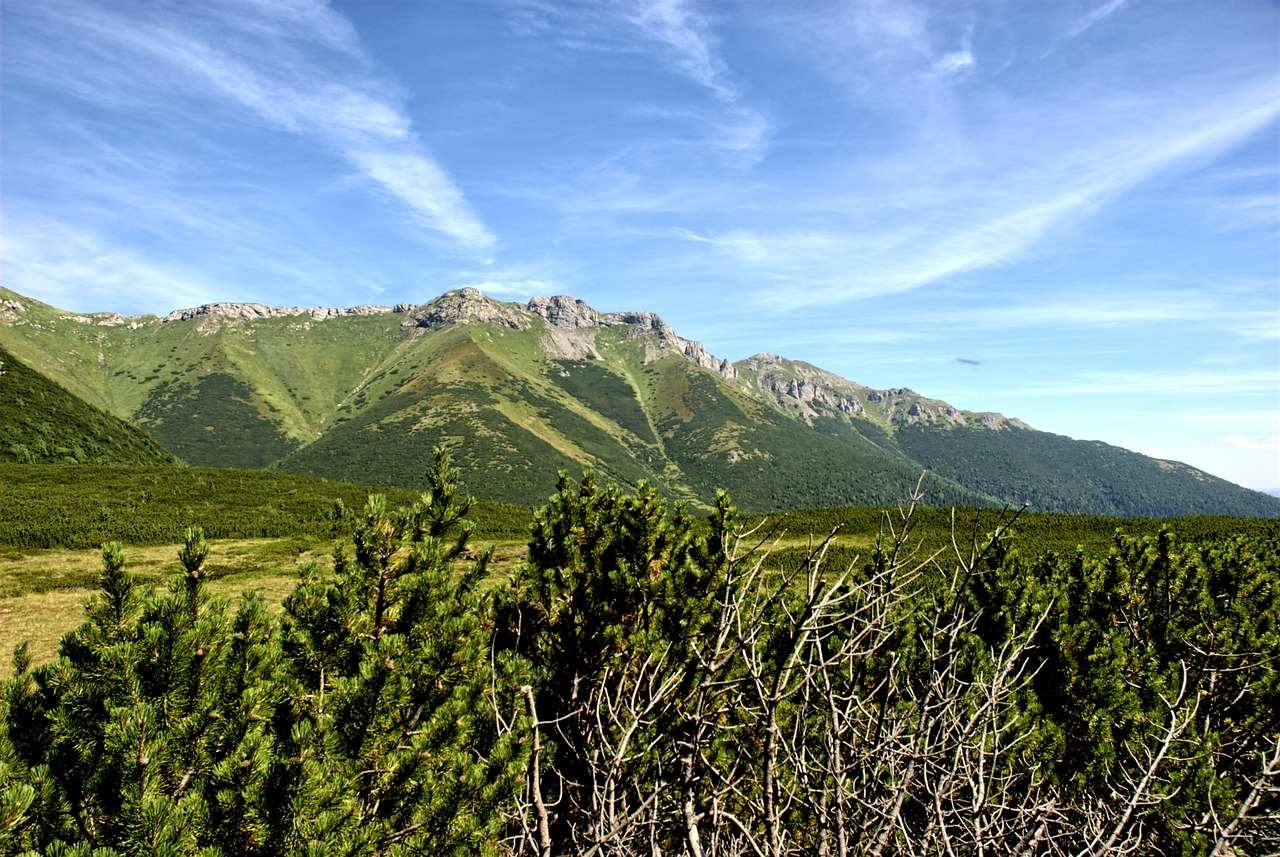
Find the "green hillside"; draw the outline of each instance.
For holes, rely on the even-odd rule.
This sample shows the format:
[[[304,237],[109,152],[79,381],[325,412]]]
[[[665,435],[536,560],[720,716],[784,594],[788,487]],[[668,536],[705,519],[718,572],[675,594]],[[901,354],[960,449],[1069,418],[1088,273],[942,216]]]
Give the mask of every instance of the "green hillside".
[[[742,508],[760,510],[793,508],[799,496],[805,506],[883,506],[906,500],[921,477],[921,468],[902,459],[871,453],[817,432],[799,430],[795,420],[742,396],[709,372],[688,374],[679,408],[661,414],[659,424],[671,460],[676,461],[692,485],[706,497],[718,487],[725,488]],[[930,505],[985,505],[990,500],[946,480],[930,476],[924,481],[925,502]]]
[[[913,458],[940,475],[985,492],[1012,504],[1028,503],[1035,509],[1119,516],[1170,516],[1170,509],[1178,516],[1230,514],[1276,517],[1278,499],[1259,492],[1248,492],[1233,484],[1177,462],[1158,460],[1100,442],[1079,441],[1051,433],[1017,429],[995,432],[961,428],[940,431],[912,425],[896,432],[899,444]]]
[[[415,363],[401,372],[399,364],[373,375],[360,394],[341,408],[331,431],[281,461],[281,469],[341,479],[417,485],[423,457],[437,441],[456,443],[456,462],[479,496],[511,503],[539,504],[554,490],[556,470],[594,470],[602,481],[631,485],[647,480],[668,496],[702,506],[723,487],[745,508],[763,510],[796,505],[885,505],[907,497],[920,478],[920,467],[904,458],[890,459],[802,428],[792,419],[675,353],[646,362],[632,339],[606,329],[595,338],[593,359],[554,358],[537,346],[546,326],[536,322],[527,330],[496,332],[482,325],[460,325],[437,331],[404,351],[400,360]],[[926,499],[935,504],[982,504],[990,500],[943,479],[929,478]]]
[[[219,303],[157,316],[74,315],[0,289],[0,335],[11,354],[86,402],[141,428],[190,465],[281,470],[379,486],[420,487],[433,446],[446,443],[477,497],[525,505],[542,503],[554,489],[556,471],[594,471],[602,481],[634,486],[645,480],[665,497],[706,509],[720,487],[729,490],[743,509],[760,511],[820,506],[880,506],[904,501],[920,480],[929,505],[1034,505],[1038,510],[1163,517],[1200,514],[1280,516],[1280,502],[1181,465],[1041,432],[999,414],[963,411],[905,388],[874,390],[813,366],[764,353],[732,365],[678,335],[652,312],[600,313],[569,297],[535,298],[526,305],[493,301],[472,288],[446,293],[420,306],[313,309]],[[45,443],[74,452],[76,443],[49,437]]]
[[[27,366],[0,345],[0,462],[133,465],[177,464],[176,459],[145,432],[88,404]]]

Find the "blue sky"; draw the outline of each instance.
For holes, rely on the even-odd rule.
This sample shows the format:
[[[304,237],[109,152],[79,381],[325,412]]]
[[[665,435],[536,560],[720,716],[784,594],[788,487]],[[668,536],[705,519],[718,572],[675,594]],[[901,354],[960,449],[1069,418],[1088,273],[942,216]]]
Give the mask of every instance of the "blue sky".
[[[11,289],[74,311],[163,312],[219,299],[325,307],[424,300],[466,284],[508,301],[564,292],[603,310],[650,309],[718,356],[736,360],[764,351],[804,360],[873,387],[906,386],[966,409],[1003,411],[1040,429],[1183,461],[1259,490],[1280,486],[1280,10],[1273,0],[748,0],[465,0],[319,2],[315,0],[4,0],[0,280]]]

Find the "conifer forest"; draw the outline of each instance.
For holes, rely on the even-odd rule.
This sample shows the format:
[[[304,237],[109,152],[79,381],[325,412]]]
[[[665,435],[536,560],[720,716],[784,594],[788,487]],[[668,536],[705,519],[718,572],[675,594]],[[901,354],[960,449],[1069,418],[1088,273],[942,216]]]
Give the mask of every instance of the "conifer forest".
[[[21,645],[0,696],[0,849],[9,854],[80,855],[474,854],[901,855],[1265,855],[1280,848],[1280,680],[1277,675],[1280,553],[1274,536],[1117,536],[1105,557],[1053,552],[1025,556],[1008,534],[1014,513],[992,532],[927,550],[914,537],[914,507],[886,514],[874,549],[861,558],[834,557],[820,534],[803,551],[774,554],[769,522],[741,517],[724,494],[707,520],[695,520],[643,484],[633,493],[562,475],[557,494],[532,518],[526,559],[505,577],[489,571],[490,552],[471,545],[470,504],[442,447],[422,495],[397,509],[375,494],[335,548],[332,572],[305,566],[280,612],[249,591],[236,602],[206,593],[204,532],[190,528],[178,556],[181,571],[162,589],[138,582],[119,543],[103,546],[99,590],[52,663],[35,666]]]

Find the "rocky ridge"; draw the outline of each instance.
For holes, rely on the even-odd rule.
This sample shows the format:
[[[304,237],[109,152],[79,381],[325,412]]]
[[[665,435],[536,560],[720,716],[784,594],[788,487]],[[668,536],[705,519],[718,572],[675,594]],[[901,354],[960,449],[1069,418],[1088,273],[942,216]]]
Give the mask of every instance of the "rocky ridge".
[[[641,339],[646,363],[674,353],[729,380],[739,379],[739,369],[727,359],[716,359],[701,343],[683,338],[656,313],[644,311],[599,312],[582,300],[566,295],[536,296],[523,305],[495,300],[476,288],[467,287],[446,292],[424,304],[365,305],[348,308],[277,306],[245,302],[216,302],[170,312],[158,320],[162,324],[196,321],[207,334],[225,323],[241,323],[268,319],[305,317],[308,322],[352,316],[402,314],[401,328],[423,333],[449,324],[489,323],[517,330],[529,329],[539,318],[545,325],[542,342],[550,355],[572,359],[601,359],[595,336],[600,329],[623,327],[628,338]],[[1026,423],[997,414],[961,411],[940,400],[928,399],[907,388],[874,390],[808,364],[762,353],[739,363],[747,375],[740,381],[769,397],[777,406],[811,424],[815,419],[837,411],[850,418],[862,416],[893,425],[932,424],[943,426],[981,425],[989,429],[1030,428]],[[87,325],[135,327],[156,321],[155,316],[126,317],[115,312],[64,316],[58,318]],[[28,308],[21,300],[7,299],[0,303],[0,319],[17,324]]]
[[[672,328],[655,313],[642,311],[628,311],[608,313],[599,313],[581,300],[564,295],[548,297],[534,297],[526,306],[527,311],[542,317],[554,328],[574,330],[628,325],[635,329],[636,334],[647,332],[655,334],[659,349],[678,352],[697,365],[717,372],[724,378],[737,378],[737,370],[728,359],[718,360],[708,352],[702,344],[679,336]],[[659,355],[649,351],[645,358],[650,361]]]
[[[529,328],[535,315],[549,325],[547,344],[556,355],[578,359],[597,356],[593,333],[601,328],[623,325],[633,327],[635,335],[654,334],[655,344],[646,344],[646,359],[651,361],[670,351],[681,354],[695,364],[712,370],[729,379],[737,378],[737,370],[729,360],[714,358],[701,343],[681,337],[655,313],[639,311],[600,313],[582,301],[565,295],[533,297],[524,307],[491,299],[475,288],[466,287],[448,292],[422,305],[399,303],[393,306],[369,305],[346,308],[271,306],[258,303],[218,302],[172,311],[160,319],[161,323],[196,321],[216,325],[222,321],[241,322],[305,315],[316,321],[347,316],[361,316],[397,313],[406,315],[400,327],[425,331],[449,324],[488,323],[519,330]],[[127,321],[121,317],[98,324],[118,324]],[[75,318],[88,323],[90,319]]]
[[[902,387],[874,389],[807,364],[763,353],[736,363],[736,381],[711,374],[725,366],[650,312],[603,313],[565,295],[515,302],[494,301],[477,290],[456,290],[424,304],[348,311],[224,303],[169,316],[70,312],[0,288],[0,345],[88,404],[143,426],[190,465],[281,469],[379,485],[403,485],[430,444],[460,442],[465,466],[492,499],[527,504],[544,503],[556,470],[591,470],[622,485],[649,479],[673,498],[701,505],[723,487],[745,508],[893,504],[918,487],[921,469],[931,473],[930,504],[1032,503],[1039,509],[1150,516],[1222,513],[1276,516],[1280,506],[1185,465],[1148,458],[1094,441],[1079,441],[1038,431],[1000,414],[965,411]],[[597,366],[563,359],[572,353],[602,358]],[[216,332],[219,342],[201,343],[199,334]]]
[[[448,292],[410,311],[401,326],[427,330],[450,324],[486,323],[499,325],[518,330],[527,328],[530,324],[526,314],[521,312],[517,306],[492,300],[477,289],[468,287]]]
[[[476,288],[461,288],[447,293],[412,311],[404,325],[427,329],[449,324],[486,323],[502,325],[512,329],[528,329],[534,315],[544,320],[548,327],[545,343],[556,356],[578,359],[600,356],[596,350],[594,333],[601,328],[624,325],[633,328],[635,335],[655,334],[656,346],[646,352],[646,360],[656,359],[663,351],[675,351],[699,366],[716,371],[726,378],[735,378],[737,373],[731,361],[715,359],[701,343],[682,338],[655,313],[635,311],[600,313],[581,300],[564,295],[534,297],[523,307],[490,299]]]
[[[758,390],[769,396],[783,409],[794,413],[809,422],[823,414],[823,409],[836,409],[850,417],[874,412],[893,425],[929,424],[947,426],[963,426],[977,423],[994,430],[1031,427],[1022,421],[995,413],[962,411],[941,400],[927,398],[906,387],[877,390],[854,383],[814,366],[765,353],[756,355],[742,362]]]
[[[250,321],[273,318],[307,315],[316,321],[347,316],[365,316],[408,311],[412,305],[400,304],[395,306],[367,305],[346,308],[271,306],[255,303],[217,302],[202,305],[198,307],[175,310],[160,319],[162,323],[208,319],[224,319],[234,321]]]
[[[794,412],[807,421],[821,415],[819,405],[837,409],[849,416],[866,413],[864,402],[871,390],[813,366],[763,352],[743,361],[744,368],[749,371],[758,390],[771,397],[782,409]]]

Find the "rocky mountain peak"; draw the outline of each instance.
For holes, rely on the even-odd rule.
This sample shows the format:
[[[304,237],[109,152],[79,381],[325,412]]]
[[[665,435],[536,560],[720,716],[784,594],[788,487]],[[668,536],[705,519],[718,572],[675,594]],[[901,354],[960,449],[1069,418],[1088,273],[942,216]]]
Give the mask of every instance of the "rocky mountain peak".
[[[793,412],[808,422],[822,414],[824,408],[836,409],[849,416],[864,413],[865,409],[862,399],[866,392],[866,388],[811,365],[765,353],[761,353],[747,359],[743,365],[755,375],[755,385],[785,410]]]
[[[573,329],[605,326],[604,316],[593,309],[583,301],[566,295],[538,296],[531,299],[526,306],[526,310],[543,318],[554,327]]]
[[[513,329],[524,329],[529,325],[519,308],[511,304],[501,303],[486,296],[478,289],[467,287],[448,292],[411,311],[403,326],[407,326],[430,329],[447,324],[487,323],[500,325]]]
[[[993,430],[1015,429],[1030,430],[1034,430],[1032,426],[1019,419],[1005,416],[1001,414],[992,412],[985,412],[979,415],[980,422],[986,427]]]
[[[943,401],[926,397],[906,387],[871,389],[806,363],[791,360],[763,352],[743,361],[743,367],[754,375],[753,385],[784,409],[811,423],[817,417],[831,414],[832,410],[838,410],[849,416],[876,414],[877,418],[898,426],[921,424],[958,427],[977,423],[989,429],[1031,428],[1025,422],[996,413],[963,411]]]
[[[526,306],[527,311],[545,319],[552,329],[549,338],[550,343],[567,356],[580,357],[594,352],[594,344],[577,335],[565,336],[564,331],[588,331],[594,329],[624,325],[632,327],[637,335],[647,332],[655,334],[658,350],[675,351],[698,365],[717,372],[726,378],[737,378],[737,370],[730,361],[717,359],[706,351],[702,344],[679,336],[670,326],[655,313],[640,311],[600,313],[581,300],[565,295],[547,297],[533,297]],[[647,354],[648,359],[657,359],[657,350]]]

